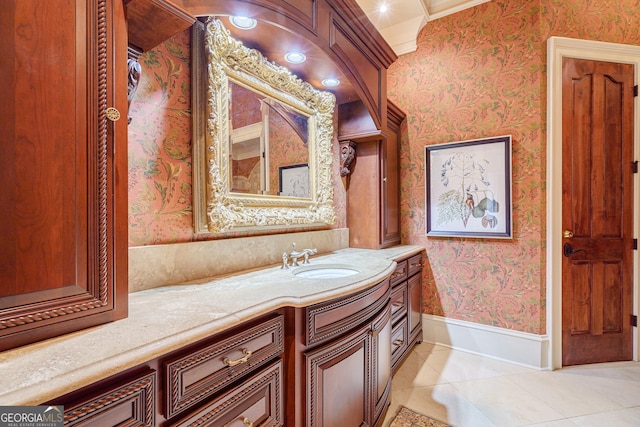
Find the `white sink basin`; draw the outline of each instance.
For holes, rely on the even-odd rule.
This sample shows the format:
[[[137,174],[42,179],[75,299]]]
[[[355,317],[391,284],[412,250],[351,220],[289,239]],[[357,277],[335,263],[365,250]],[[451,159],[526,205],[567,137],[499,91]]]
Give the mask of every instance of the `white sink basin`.
[[[300,267],[293,271],[293,274],[299,277],[313,279],[328,279],[346,277],[358,274],[360,271],[348,266],[336,265],[313,265],[309,266]]]

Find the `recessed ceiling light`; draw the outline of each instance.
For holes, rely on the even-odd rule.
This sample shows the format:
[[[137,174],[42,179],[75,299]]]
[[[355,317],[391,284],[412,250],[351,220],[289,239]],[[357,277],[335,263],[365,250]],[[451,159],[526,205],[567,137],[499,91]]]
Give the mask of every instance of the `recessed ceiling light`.
[[[285,55],[285,59],[290,63],[294,64],[298,64],[302,63],[306,60],[306,56],[302,53],[298,52],[290,52],[286,54]]]
[[[385,13],[389,10],[388,5],[383,3],[384,4],[381,4],[379,8],[379,12],[384,13]]]
[[[337,79],[333,78],[329,78],[322,80],[322,84],[326,87],[335,87],[339,85],[340,83],[341,82]]]
[[[232,24],[233,25],[238,28],[241,29],[247,30],[256,27],[257,23],[256,19],[240,16],[230,16],[229,19]]]

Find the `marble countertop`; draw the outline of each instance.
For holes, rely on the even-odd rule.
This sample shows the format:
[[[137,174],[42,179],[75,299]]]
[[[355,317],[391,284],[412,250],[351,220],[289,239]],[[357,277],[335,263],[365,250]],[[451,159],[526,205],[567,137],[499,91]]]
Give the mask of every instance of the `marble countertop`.
[[[198,282],[157,288],[129,294],[129,316],[125,319],[0,353],[0,405],[36,405],[80,388],[266,313],[285,306],[303,307],[361,290],[378,282],[389,276],[395,268],[395,260],[419,253],[424,249],[420,246],[404,245],[382,250],[373,250],[349,248],[311,257],[311,265],[339,264],[354,267],[360,272],[348,277],[325,279],[305,279],[293,275],[294,267],[285,271],[278,266],[266,267]]]

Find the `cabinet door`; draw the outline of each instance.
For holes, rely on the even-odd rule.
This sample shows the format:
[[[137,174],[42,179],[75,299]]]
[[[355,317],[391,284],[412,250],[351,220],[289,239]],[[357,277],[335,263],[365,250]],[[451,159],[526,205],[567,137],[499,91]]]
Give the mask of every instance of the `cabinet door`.
[[[391,312],[390,306],[379,314],[373,322],[371,331],[372,351],[372,374],[373,410],[372,418],[375,426],[389,403],[391,386],[392,367],[391,363],[392,353],[392,348],[391,337],[392,333]]]
[[[126,28],[122,0],[5,0],[0,17],[0,49],[5,56],[0,65],[0,117],[0,132],[3,141],[0,147],[0,210],[2,214],[0,227],[0,351],[126,316],[127,278],[127,109]],[[107,120],[107,107],[117,107],[123,118],[116,122]]]
[[[370,336],[371,332],[370,323],[353,333],[306,354],[307,389],[306,426],[311,427],[319,426],[328,427],[358,427],[371,425],[370,417],[371,411],[370,385],[371,381],[370,362]]]
[[[421,274],[417,274],[408,279],[409,312],[408,310],[408,326],[410,341],[411,342],[419,335],[421,334],[422,328],[422,312],[421,308],[422,300],[422,279]],[[420,336],[417,340],[421,340]]]
[[[381,227],[380,231],[381,241],[380,247],[383,248],[392,246],[400,243],[400,177],[399,146],[398,135],[390,130],[387,139],[382,141],[381,172],[382,178],[381,213]]]

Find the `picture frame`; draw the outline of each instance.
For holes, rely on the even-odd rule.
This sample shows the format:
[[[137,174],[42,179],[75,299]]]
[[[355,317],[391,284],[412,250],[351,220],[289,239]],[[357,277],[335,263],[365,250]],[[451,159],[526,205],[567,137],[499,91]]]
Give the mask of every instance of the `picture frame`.
[[[509,239],[513,237],[512,228],[512,140],[511,135],[493,137],[425,146],[425,194],[426,236],[437,236],[479,238],[498,238]]]
[[[283,196],[303,198],[310,198],[309,177],[309,168],[308,163],[301,163],[303,164],[298,164],[279,167],[279,195]]]

